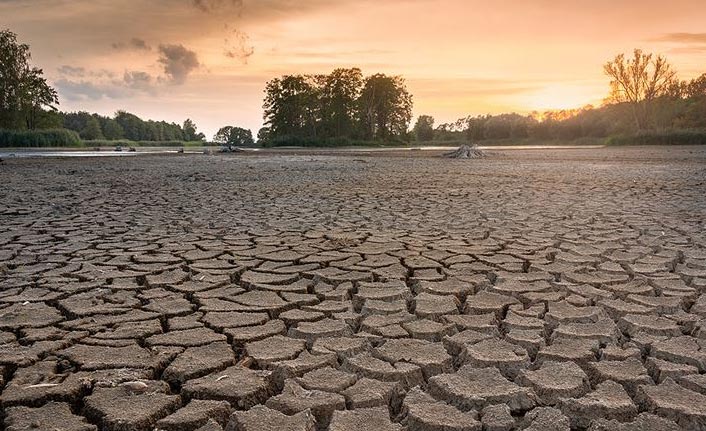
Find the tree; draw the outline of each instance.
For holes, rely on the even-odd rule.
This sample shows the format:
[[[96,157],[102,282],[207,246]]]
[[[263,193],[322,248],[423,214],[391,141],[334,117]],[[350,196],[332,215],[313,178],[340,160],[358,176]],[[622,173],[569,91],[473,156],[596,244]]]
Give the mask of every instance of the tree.
[[[358,101],[358,116],[365,139],[379,139],[400,138],[406,135],[412,115],[412,97],[407,91],[404,79],[399,76],[389,76],[382,74],[375,74],[366,79]]]
[[[321,103],[322,131],[329,137],[349,137],[355,135],[355,124],[354,119],[357,99],[362,87],[363,79],[361,70],[357,68],[347,69],[339,68],[321,78],[320,103]]]
[[[184,140],[189,141],[201,141],[205,140],[205,135],[202,133],[197,133],[196,124],[190,119],[186,119],[182,125],[184,136]]]
[[[434,136],[434,117],[427,115],[420,115],[417,119],[413,129],[414,135],[417,141],[425,142],[433,140]]]
[[[685,82],[685,95],[689,98],[702,97],[706,96],[706,72],[697,78],[693,79],[687,84]]]
[[[214,142],[227,145],[242,147],[249,147],[254,146],[255,143],[251,131],[243,128],[231,126],[227,126],[220,128],[214,137]]]
[[[604,65],[604,71],[611,79],[608,100],[612,102],[625,103],[631,107],[636,127],[640,130],[650,127],[649,120],[652,103],[655,99],[664,95],[674,84],[676,73],[664,57],[659,55],[655,57],[651,54],[644,53],[635,48],[632,59],[626,59],[623,54],[616,56],[614,60],[610,61]]]
[[[56,91],[46,83],[41,69],[30,66],[29,61],[31,57],[28,44],[18,44],[16,34],[8,30],[2,30],[0,34],[0,127],[16,129],[35,129],[38,114],[44,106],[56,111],[54,104],[58,104],[58,96]]]
[[[97,118],[93,116],[89,116],[85,126],[80,133],[80,138],[88,140],[95,140],[104,139],[104,136]]]
[[[103,133],[105,138],[109,140],[116,140],[124,138],[124,132],[122,128],[118,122],[114,119],[109,118],[105,118],[102,122],[102,127]]]
[[[317,138],[317,121],[320,108],[318,101],[318,90],[312,77],[301,75],[286,75],[281,78],[276,78],[267,83],[265,91],[265,99],[263,105],[265,125],[271,130],[272,136],[283,137],[308,137]]]

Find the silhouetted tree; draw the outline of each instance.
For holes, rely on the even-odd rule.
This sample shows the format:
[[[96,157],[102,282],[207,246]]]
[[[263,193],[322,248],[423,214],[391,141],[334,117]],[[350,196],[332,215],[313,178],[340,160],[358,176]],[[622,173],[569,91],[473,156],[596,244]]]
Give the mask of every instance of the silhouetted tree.
[[[249,147],[254,146],[255,143],[251,131],[243,128],[231,126],[226,126],[219,129],[213,139],[214,142],[226,145],[231,145],[241,147]]]
[[[667,90],[673,87],[676,73],[663,56],[643,53],[641,50],[635,48],[632,59],[626,59],[623,54],[616,56],[614,60],[610,61],[604,65],[604,72],[611,78],[609,100],[610,102],[625,103],[631,107],[637,129],[641,130],[649,127],[649,116],[653,100],[666,94]]]
[[[380,139],[399,138],[406,135],[412,115],[412,97],[408,92],[403,78],[399,76],[389,76],[382,74],[375,74],[366,79],[358,101],[358,117],[362,127],[363,135],[366,139]]]

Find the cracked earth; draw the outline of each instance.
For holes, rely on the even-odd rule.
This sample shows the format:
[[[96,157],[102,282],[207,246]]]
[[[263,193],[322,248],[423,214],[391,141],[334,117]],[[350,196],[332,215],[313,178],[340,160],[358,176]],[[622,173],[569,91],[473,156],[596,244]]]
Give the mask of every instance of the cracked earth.
[[[81,159],[9,159],[0,168],[0,401],[5,429],[12,431],[274,430],[309,431],[698,430],[706,427],[706,149],[697,147],[519,151],[498,151],[482,160],[446,160],[425,152],[390,154],[308,153],[206,156],[195,155]]]

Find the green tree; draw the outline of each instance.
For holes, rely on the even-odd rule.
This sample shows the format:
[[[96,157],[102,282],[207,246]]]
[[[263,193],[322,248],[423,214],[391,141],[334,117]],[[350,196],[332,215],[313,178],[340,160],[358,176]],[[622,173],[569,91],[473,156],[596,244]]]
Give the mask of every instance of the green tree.
[[[198,133],[196,125],[191,119],[186,119],[183,124],[182,129],[183,127],[184,140],[189,141],[201,141],[205,140],[205,135],[202,133]]]
[[[424,142],[433,140],[434,136],[434,117],[427,115],[420,115],[417,120],[413,128],[413,132],[416,139],[418,141]]]
[[[87,121],[85,126],[80,133],[80,138],[88,140],[95,140],[104,139],[104,136],[97,118],[93,116],[90,116]]]
[[[38,116],[44,106],[55,111],[55,104],[58,104],[58,96],[56,91],[50,87],[43,76],[43,71],[35,67],[31,67],[29,63],[31,56],[28,44],[19,44],[15,33],[4,29],[0,34],[0,127],[15,129],[36,129]]]
[[[221,128],[220,128],[214,137],[214,142],[226,145],[229,145],[241,147],[250,147],[255,145],[251,130],[238,127],[230,126],[226,126]]]
[[[114,119],[109,118],[105,118],[102,122],[102,130],[105,138],[109,140],[118,140],[124,138],[124,132],[122,128],[118,122]]]
[[[400,138],[406,135],[412,115],[412,97],[408,92],[403,78],[399,76],[389,76],[382,74],[375,74],[366,79],[358,101],[358,118],[362,128],[363,136],[367,139],[379,139]]]

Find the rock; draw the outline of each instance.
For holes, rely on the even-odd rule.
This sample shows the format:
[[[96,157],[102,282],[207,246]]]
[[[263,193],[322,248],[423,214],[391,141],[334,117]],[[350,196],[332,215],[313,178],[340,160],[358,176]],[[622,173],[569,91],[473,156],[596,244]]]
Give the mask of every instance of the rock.
[[[345,410],[346,406],[345,399],[342,395],[316,390],[308,390],[303,388],[293,380],[287,380],[284,384],[284,388],[281,394],[269,398],[266,403],[267,407],[280,411],[285,414],[290,415],[309,410],[313,414],[316,419],[317,425],[325,429],[328,425],[332,415],[335,410]]]
[[[220,400],[229,402],[233,408],[242,409],[247,409],[266,400],[274,392],[274,386],[271,382],[271,371],[255,371],[238,366],[232,366],[222,371],[216,372],[200,378],[188,381],[183,385],[181,394],[188,399]]]
[[[701,394],[687,389],[674,382],[671,378],[667,378],[665,381],[655,386],[642,386],[637,390],[636,401],[642,409],[674,421],[684,428],[689,430],[706,429],[706,395]]]
[[[518,383],[532,388],[541,402],[545,405],[553,405],[558,403],[560,398],[577,398],[588,392],[590,388],[588,377],[580,367],[572,362],[556,362],[548,361],[543,363],[539,369],[534,371],[522,371],[518,379]]]
[[[54,431],[58,430],[65,431],[97,431],[98,428],[94,425],[87,422],[85,418],[73,414],[68,404],[54,402],[50,402],[38,408],[20,407],[10,407],[6,409],[6,415],[4,423],[6,431]]]
[[[101,430],[110,431],[150,431],[158,420],[167,416],[179,408],[182,402],[178,395],[168,395],[164,393],[168,387],[162,382],[148,382],[148,388],[136,390],[127,384],[112,388],[98,388],[89,396],[84,399],[84,413],[92,421],[99,424]]]
[[[195,430],[202,426],[204,426],[211,420],[222,426],[226,424],[230,415],[230,405],[224,401],[200,400],[193,400],[189,404],[157,422],[156,428],[161,431],[188,431]]]
[[[600,418],[611,419],[616,419],[622,422],[628,421],[638,413],[637,408],[621,385],[612,381],[606,381],[597,385],[594,391],[580,398],[576,398],[562,399],[559,405],[562,412],[571,419],[571,426],[587,428],[593,420]]]
[[[476,368],[466,364],[455,373],[443,374],[430,378],[428,392],[437,399],[442,399],[464,411],[479,410],[490,404],[505,403],[513,412],[527,410],[536,405],[536,396],[530,389],[521,387],[505,378],[496,368]]]
[[[227,426],[224,431],[316,431],[315,420],[310,411],[303,411],[291,416],[286,415],[276,410],[260,405],[258,405],[247,411],[237,411],[233,413]]]
[[[402,427],[398,424],[393,424],[390,420],[389,413],[387,409],[383,407],[376,407],[372,408],[364,408],[348,411],[338,411],[334,412],[328,431],[402,431]]]

